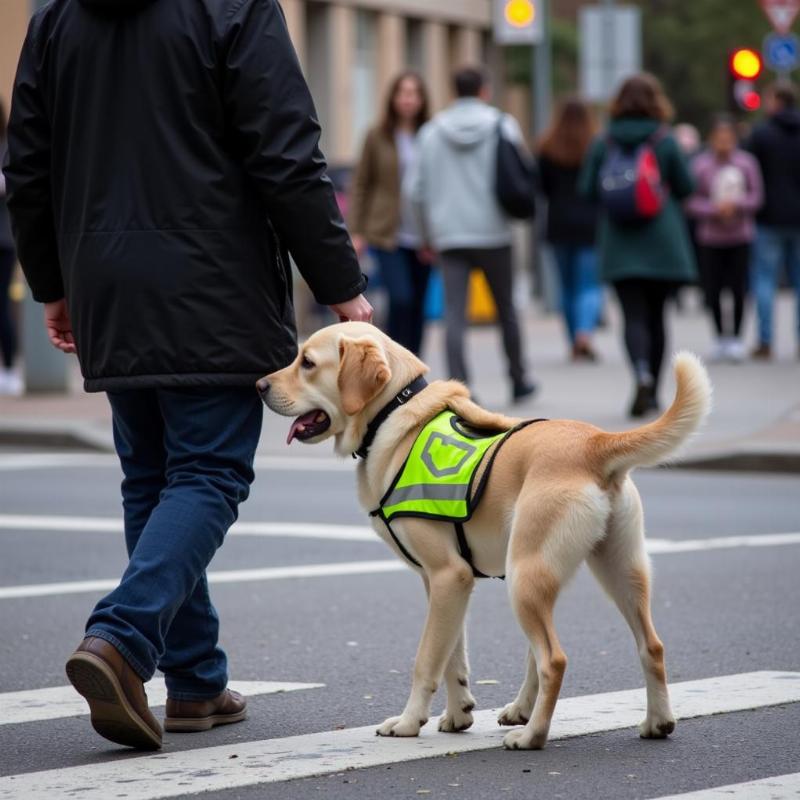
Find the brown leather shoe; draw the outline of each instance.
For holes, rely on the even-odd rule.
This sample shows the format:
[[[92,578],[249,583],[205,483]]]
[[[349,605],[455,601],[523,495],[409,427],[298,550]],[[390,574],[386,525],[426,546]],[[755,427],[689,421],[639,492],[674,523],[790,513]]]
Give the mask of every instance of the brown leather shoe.
[[[770,360],[772,356],[771,346],[769,344],[759,343],[759,345],[751,351],[751,358],[755,360]]]
[[[66,674],[74,687],[87,701],[90,707],[92,727],[103,737],[113,742],[139,749],[153,750],[162,747],[162,731],[158,722],[149,709],[143,681],[115,647],[104,639],[87,636],[66,663]]]
[[[204,701],[193,701],[179,700],[168,698],[166,706],[165,730],[169,732],[196,732],[208,730],[218,725],[234,723],[244,720],[247,715],[245,698],[240,694],[227,688],[223,693],[215,698]]]

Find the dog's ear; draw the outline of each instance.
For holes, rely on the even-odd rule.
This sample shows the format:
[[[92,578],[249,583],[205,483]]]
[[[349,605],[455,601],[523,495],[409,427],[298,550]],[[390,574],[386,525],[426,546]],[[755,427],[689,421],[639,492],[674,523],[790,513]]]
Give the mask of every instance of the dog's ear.
[[[368,335],[356,339],[343,336],[339,342],[339,369],[337,382],[344,412],[350,416],[360,413],[368,403],[375,398],[391,379],[391,371],[379,342]]]

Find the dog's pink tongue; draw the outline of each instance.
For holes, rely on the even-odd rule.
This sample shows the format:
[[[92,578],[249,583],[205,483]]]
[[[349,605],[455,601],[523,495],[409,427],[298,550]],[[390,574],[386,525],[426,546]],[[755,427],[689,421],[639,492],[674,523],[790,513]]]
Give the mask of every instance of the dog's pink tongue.
[[[315,420],[315,418],[319,412],[317,411],[311,411],[295,419],[290,429],[287,439],[287,445],[291,444],[293,440],[298,432],[304,430],[306,426],[312,424]]]

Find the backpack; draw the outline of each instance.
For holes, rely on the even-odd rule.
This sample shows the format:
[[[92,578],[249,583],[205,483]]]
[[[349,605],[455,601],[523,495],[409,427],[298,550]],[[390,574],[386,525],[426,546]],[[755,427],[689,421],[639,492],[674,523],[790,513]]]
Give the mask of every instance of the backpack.
[[[502,129],[503,115],[501,114],[497,124],[497,138],[495,192],[498,203],[506,214],[517,219],[530,219],[535,216],[536,206],[535,196],[536,190],[536,171],[533,161],[515,143],[504,136]]]
[[[599,172],[599,201],[611,219],[620,223],[632,223],[648,221],[656,217],[663,209],[667,194],[655,152],[655,146],[666,134],[661,128],[636,147],[625,147],[611,137],[607,140],[605,156]]]

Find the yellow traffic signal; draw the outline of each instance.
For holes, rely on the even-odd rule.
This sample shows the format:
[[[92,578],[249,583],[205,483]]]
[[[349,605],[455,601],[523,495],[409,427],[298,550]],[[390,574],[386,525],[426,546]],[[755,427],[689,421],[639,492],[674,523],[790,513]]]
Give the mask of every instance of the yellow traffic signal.
[[[533,23],[536,16],[536,8],[533,0],[506,0],[504,11],[505,20],[511,25],[516,28],[524,28],[529,26]]]
[[[759,76],[762,70],[762,59],[758,52],[749,48],[740,48],[732,53],[730,64],[733,75],[738,79],[753,80]]]

